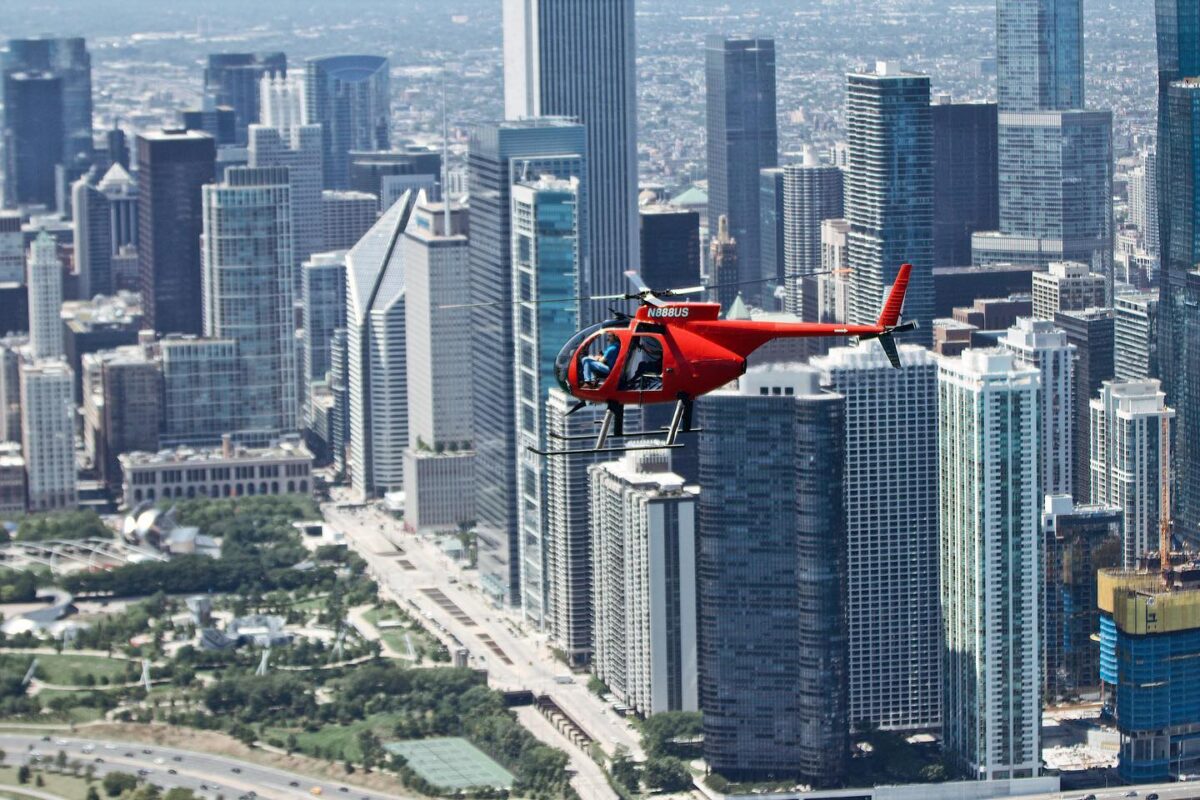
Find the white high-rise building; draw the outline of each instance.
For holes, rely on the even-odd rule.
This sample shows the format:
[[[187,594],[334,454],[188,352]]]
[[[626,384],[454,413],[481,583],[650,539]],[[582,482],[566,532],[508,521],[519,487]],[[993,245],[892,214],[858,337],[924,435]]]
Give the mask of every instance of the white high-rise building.
[[[1159,251],[1159,243],[1157,183],[1157,164],[1156,151],[1152,146],[1138,154],[1138,164],[1129,174],[1129,218],[1141,234],[1143,248],[1152,255],[1157,255]]]
[[[579,223],[580,180],[546,176],[513,185],[511,191],[512,298],[515,302],[512,313],[516,344],[515,385],[515,417],[518,433],[518,526],[520,533],[522,604],[525,617],[538,627],[545,625],[548,591],[546,525],[546,458],[528,448],[544,449],[547,444],[546,402],[549,390],[555,385],[554,361],[559,350],[580,326],[580,310],[575,304],[536,302],[541,299],[581,296],[580,238],[585,234]]]
[[[20,370],[22,441],[29,509],[35,511],[74,509],[78,503],[75,457],[75,413],[72,371],[63,360],[43,360],[21,365]]]
[[[240,426],[237,437],[247,443],[261,445],[298,429],[296,365],[293,314],[294,287],[289,172],[283,167],[237,167],[227,170],[223,182],[203,186],[202,299],[205,336],[235,340],[242,367]]]
[[[1032,273],[1033,316],[1038,319],[1053,320],[1056,313],[1105,306],[1106,278],[1101,274],[1091,272],[1089,265],[1079,262],[1051,262],[1047,271]]]
[[[347,254],[347,347],[350,418],[349,453],[347,461],[354,491],[365,499],[404,489],[404,452],[409,444],[406,324],[406,280],[400,239],[408,225],[415,198],[409,193],[396,202]]]
[[[471,357],[470,308],[444,308],[458,304],[469,284],[467,211],[464,207],[429,203],[422,192],[412,213],[412,221],[400,242],[406,275],[406,339],[408,372],[409,446],[405,453],[405,522],[412,529],[455,526],[474,520],[474,465],[472,403],[474,373],[466,367]]]
[[[320,125],[295,125],[286,130],[253,124],[248,129],[249,167],[287,167],[292,223],[294,274],[295,289],[298,293],[301,274],[299,266],[314,253],[322,250],[335,248],[325,248],[322,226],[322,133]]]
[[[642,451],[628,453],[622,460],[595,465],[589,471],[594,562],[595,632],[594,671],[622,702],[644,715],[673,710],[698,711],[696,551],[696,500],[700,489],[684,486],[684,479],[670,471],[668,451]]]
[[[591,263],[582,278],[583,295],[625,292],[625,271],[638,269],[640,258],[637,205],[635,0],[607,0],[603,2],[579,2],[575,0],[503,0],[505,118],[513,120],[552,116],[572,117],[586,127],[586,155],[589,170],[587,232]],[[602,304],[584,311],[586,317],[604,313]]]
[[[805,147],[803,163],[783,166],[783,221],[785,274],[789,276],[808,275],[822,271],[823,251],[822,234],[825,220],[843,218],[843,173],[839,167],[820,163],[813,148]],[[818,321],[820,312],[817,278],[807,279],[791,277],[784,280],[788,290],[785,309],[806,321]]]
[[[919,730],[938,726],[941,717],[940,620],[938,601],[938,561],[937,364],[930,352],[912,344],[898,347],[903,369],[893,369],[879,344],[871,343],[855,347],[838,347],[810,363],[821,372],[823,386],[846,397],[844,492],[848,579],[847,614],[849,629],[849,697],[851,721],[869,720],[884,730]],[[894,464],[897,468],[880,469],[880,464]]]
[[[1091,499],[1093,503],[1121,507],[1123,515],[1122,536],[1123,563],[1126,569],[1134,569],[1138,557],[1158,546],[1160,521],[1161,493],[1164,489],[1164,478],[1169,480],[1172,429],[1176,412],[1165,404],[1165,396],[1157,380],[1104,381],[1099,397],[1090,400],[1091,432]]]
[[[1022,362],[1039,370],[1041,378],[1039,429],[1041,452],[1039,459],[1039,480],[1043,494],[1072,494],[1074,469],[1072,461],[1074,450],[1074,372],[1077,347],[1067,341],[1066,334],[1049,321],[1021,317],[1001,341],[1002,346]]]
[[[263,126],[277,129],[284,138],[289,138],[292,130],[305,124],[305,113],[304,80],[301,74],[294,72],[288,76],[264,74],[260,82],[259,91],[259,111],[260,121]]]
[[[820,309],[820,322],[846,322],[849,318],[849,294],[847,238],[850,224],[844,219],[827,219],[821,223],[821,274],[817,279]]]
[[[29,247],[28,270],[28,307],[31,354],[34,359],[48,359],[64,357],[63,326],[60,315],[63,299],[62,267],[57,254],[56,240],[43,229]]]
[[[1040,599],[1042,583],[1040,517],[1042,492],[1037,483],[1039,392],[1039,372],[1005,351],[968,349],[959,357],[940,361],[939,408],[941,606],[943,617],[943,735],[946,751],[962,769],[981,780],[1037,777],[1040,763],[1041,688],[1039,630]]]

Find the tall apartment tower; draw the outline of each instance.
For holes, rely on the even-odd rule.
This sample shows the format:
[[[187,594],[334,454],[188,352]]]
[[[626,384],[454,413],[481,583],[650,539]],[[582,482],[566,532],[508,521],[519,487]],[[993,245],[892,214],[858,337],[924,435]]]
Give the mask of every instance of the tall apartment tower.
[[[277,130],[285,140],[290,139],[292,130],[305,124],[304,111],[304,77],[294,73],[289,76],[273,76],[269,74],[263,75],[259,83],[259,124]]]
[[[309,58],[305,63],[305,123],[322,125],[324,188],[343,189],[349,186],[350,150],[387,150],[390,145],[390,95],[389,62],[387,58],[367,55],[339,55]]]
[[[1091,495],[1090,476],[1086,468],[1090,460],[1090,400],[1097,396],[1104,381],[1112,380],[1114,368],[1114,313],[1108,309],[1088,309],[1080,311],[1068,311],[1054,314],[1054,326],[1066,334],[1068,342],[1076,347],[1073,425],[1075,443],[1072,467],[1073,471],[1073,496],[1079,503],[1098,502]]]
[[[409,223],[415,199],[407,193],[380,219],[347,254],[347,357],[350,409],[349,466],[352,487],[360,498],[378,497],[404,488],[404,452],[409,443],[406,319],[406,279],[401,238]]]
[[[847,612],[849,631],[849,714],[852,722],[867,720],[884,730],[922,730],[939,726],[941,718],[941,665],[938,560],[937,363],[929,351],[914,345],[899,346],[902,369],[892,368],[881,347],[873,344],[853,348],[838,347],[810,363],[821,372],[823,385],[845,397],[844,490],[848,585]],[[880,461],[905,463],[903,470],[877,470]]]
[[[300,265],[316,252],[329,249],[325,244],[321,225],[322,219],[322,131],[318,125],[296,125],[285,131],[255,124],[248,129],[248,167],[287,167],[291,206],[295,289],[299,291]]]
[[[934,97],[932,112],[934,148],[934,267],[964,266],[971,263],[971,235],[978,231],[995,230],[998,224],[998,202],[997,107],[995,103],[952,103],[946,94]]]
[[[843,218],[826,220],[821,225],[821,270],[824,274],[818,277],[817,283],[818,287],[820,316],[819,322],[846,322],[849,318],[849,288],[848,269],[849,265],[847,241],[850,227],[848,221]]]
[[[1118,380],[1138,380],[1159,376],[1158,350],[1159,292],[1155,290],[1149,292],[1122,294],[1117,295],[1114,301],[1114,378]]]
[[[586,192],[588,169],[585,127],[562,118],[484,124],[472,129],[468,153],[470,209],[469,228],[470,303],[511,302],[513,285],[511,188],[517,181],[549,173],[560,178],[578,177]],[[512,606],[520,604],[520,567],[517,506],[517,436],[515,422],[514,376],[498,375],[495,381],[473,383],[476,462],[476,506],[480,577],[484,592],[496,602]],[[513,317],[486,306],[472,309],[470,324],[472,334],[471,361],[473,374],[493,374],[497,364],[515,364]]]
[[[56,167],[63,162],[64,123],[63,118],[63,86],[61,77],[47,71],[6,71],[3,75],[4,124],[2,136],[5,156],[5,205],[41,205],[52,210],[56,207]]]
[[[56,359],[64,357],[63,324],[60,315],[63,299],[63,287],[62,266],[57,254],[57,245],[55,239],[43,229],[29,247],[28,268],[28,300],[31,350],[33,359]]]
[[[63,360],[40,360],[20,366],[22,444],[26,470],[29,511],[73,510],[78,501],[75,460],[75,410],[72,372]]]
[[[202,330],[201,289],[200,240],[203,221],[201,187],[215,179],[215,143],[212,137],[204,133],[170,130],[140,134],[137,139],[138,187],[138,263],[145,326],[159,333],[199,334]]]
[[[820,390],[817,371],[805,367],[751,369],[739,381],[739,388],[717,391],[697,400],[701,492],[697,552],[698,595],[700,599],[699,702],[704,718],[704,757],[712,770],[734,781],[791,775],[818,786],[842,782],[848,768],[847,633],[843,450],[845,443],[845,398]]]
[[[415,529],[451,528],[474,520],[473,380],[476,376],[464,367],[471,359],[470,308],[444,308],[457,304],[469,283],[468,210],[460,205],[429,203],[422,192],[413,213],[413,219],[400,243],[406,271],[406,354],[409,378],[409,444],[405,454],[406,523]],[[498,313],[508,313],[509,309],[501,306]]]
[[[812,148],[806,148],[803,163],[784,165],[783,170],[783,222],[784,262],[787,290],[785,309],[805,321],[817,321],[819,317],[819,304],[816,272],[821,272],[821,227],[824,220],[843,217],[843,171],[838,167],[820,164]],[[794,276],[813,276],[800,279]]]
[[[776,279],[775,265],[764,265],[760,259],[760,169],[777,166],[778,160],[775,41],[770,38],[738,37],[730,38],[711,34],[705,40],[706,134],[709,211],[710,218],[728,216],[731,235],[740,243],[739,280],[756,281],[762,278]],[[750,284],[744,288],[753,302],[758,305],[764,284]]]
[[[47,72],[61,81],[61,153],[64,161],[73,162],[81,158],[91,159],[93,146],[93,112],[91,60],[84,37],[37,37],[8,40],[4,72]],[[6,106],[12,114],[13,106]]]
[[[1171,436],[1175,410],[1167,406],[1158,380],[1123,381],[1105,381],[1099,396],[1090,402],[1091,422],[1091,456],[1090,469],[1092,502],[1118,506],[1122,509],[1122,555],[1124,569],[1135,569],[1139,557],[1159,546],[1161,494],[1169,480]]]
[[[939,380],[939,457],[940,461],[941,599],[944,643],[942,728],[947,754],[964,770],[979,779],[1037,777],[1040,761],[1041,681],[1038,624],[1042,586],[1040,517],[1042,493],[1037,480],[1039,375],[1035,368],[1021,364],[1013,355],[996,350],[967,350],[960,357],[941,361]]]
[[[202,304],[206,337],[236,340],[243,371],[240,398],[242,402],[242,425],[238,438],[261,446],[282,435],[299,430],[293,312],[294,290],[289,170],[284,167],[236,167],[228,169],[222,182],[204,186]]]
[[[1129,174],[1129,219],[1137,228],[1142,237],[1142,247],[1153,256],[1159,256],[1158,191],[1157,185],[1158,176],[1157,153],[1154,146],[1149,146],[1137,155],[1138,164]]]
[[[287,71],[286,53],[281,52],[259,53],[225,53],[209,54],[204,75],[204,92],[217,106],[228,106],[234,110],[235,144],[246,144],[249,125],[260,122],[260,83],[264,77],[286,79]]]
[[[906,334],[913,343],[931,344],[934,295],[932,276],[933,242],[933,140],[929,76],[902,71],[894,64],[879,61],[874,72],[848,74],[847,124],[849,135],[849,157],[846,216],[850,225],[848,240],[850,273],[850,323],[873,323],[902,262],[914,265],[905,304],[905,318],[918,321],[920,327],[915,334]]]
[[[1052,261],[1072,260],[1087,263],[1094,271],[1111,276],[1113,237],[1111,112],[1084,110],[1082,0],[999,0],[997,7],[997,56],[999,187],[999,230],[978,233],[972,238],[973,264],[1014,263],[1045,265]]]
[[[544,449],[548,446],[547,401],[549,389],[556,385],[554,364],[559,348],[579,329],[580,313],[578,304],[538,302],[547,299],[580,296],[581,274],[587,251],[580,239],[584,233],[577,212],[581,190],[579,178],[563,179],[545,175],[535,180],[517,182],[512,188],[512,311],[516,345],[514,415],[519,433],[517,476],[522,592],[521,599],[524,618],[539,629],[546,624],[549,587],[547,571],[547,517],[553,511],[547,505],[547,457],[532,452],[529,448]]]
[[[698,711],[697,658],[696,487],[684,486],[684,479],[670,471],[669,451],[630,452],[621,460],[591,466],[586,484],[591,487],[591,528],[593,532],[595,641],[594,670],[622,703],[645,715],[668,711]]]
[[[1029,318],[1020,318],[1001,340],[1001,345],[1022,363],[1039,370],[1041,393],[1039,397],[1038,434],[1040,449],[1038,460],[1038,481],[1044,495],[1071,494],[1074,486],[1075,378],[1074,372],[1077,348],[1069,342],[1067,336],[1051,322]]]
[[[637,127],[635,13],[634,0],[611,0],[601,3],[581,3],[574,0],[503,0],[505,116],[509,121],[551,116],[571,117],[584,126],[587,146],[578,152],[587,159],[590,179],[585,182],[589,200],[585,231],[591,247],[590,266],[583,275],[583,295],[625,292],[625,271],[638,268],[637,173],[636,133]],[[584,309],[585,320],[598,321],[607,311],[602,303]]]
[[[331,344],[335,330],[346,328],[346,250],[312,254],[301,268],[302,325],[303,329],[302,384],[307,399],[314,383],[325,381],[332,368]]]

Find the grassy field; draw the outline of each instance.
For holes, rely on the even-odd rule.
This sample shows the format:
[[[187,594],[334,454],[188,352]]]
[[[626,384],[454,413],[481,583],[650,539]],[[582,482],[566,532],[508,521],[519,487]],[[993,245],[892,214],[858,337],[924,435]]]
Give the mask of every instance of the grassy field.
[[[37,787],[33,778],[23,787],[55,795],[66,800],[85,800],[88,785],[84,779],[47,772],[42,772],[44,786]],[[0,769],[0,787],[7,786],[18,787],[17,776],[17,768],[3,765]],[[18,793],[13,793],[13,797],[23,797]]]
[[[418,657],[429,658],[434,651],[440,648],[440,644],[434,637],[391,603],[371,609],[364,614],[364,618],[379,630],[381,639],[395,652],[406,658],[409,652],[409,648],[405,638],[407,634]],[[395,622],[400,621],[404,627],[394,627],[379,628],[380,622]]]
[[[48,683],[63,685],[84,685],[87,675],[93,676],[98,684],[103,676],[111,682],[124,682],[126,678],[126,670],[130,662],[120,659],[112,659],[95,656],[68,654],[59,655],[38,655],[37,678]],[[20,656],[26,665],[32,660],[33,656]],[[138,669],[134,677],[141,673]]]
[[[289,734],[295,734],[299,750],[308,755],[340,761],[346,760],[357,761],[362,757],[358,742],[358,734],[364,730],[372,730],[381,738],[393,738],[393,725],[401,718],[400,714],[377,714],[347,725],[329,725],[315,732],[310,732],[280,728],[269,728],[266,732],[266,738],[276,738],[285,743]]]

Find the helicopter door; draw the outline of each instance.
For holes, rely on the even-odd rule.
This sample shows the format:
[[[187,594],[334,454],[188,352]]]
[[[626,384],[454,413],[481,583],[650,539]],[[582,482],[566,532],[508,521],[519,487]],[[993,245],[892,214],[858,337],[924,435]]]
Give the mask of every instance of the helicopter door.
[[[664,348],[662,338],[656,335],[638,334],[631,338],[627,357],[624,364],[619,389],[623,391],[658,392],[663,390]]]

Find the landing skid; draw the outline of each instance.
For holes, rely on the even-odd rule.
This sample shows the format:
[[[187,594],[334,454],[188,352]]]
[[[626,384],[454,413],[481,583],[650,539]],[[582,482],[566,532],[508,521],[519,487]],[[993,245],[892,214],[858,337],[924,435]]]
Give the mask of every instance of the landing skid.
[[[626,434],[623,430],[623,407],[615,402],[609,404],[592,448],[544,450],[529,446],[528,450],[542,456],[555,456],[627,452],[647,450],[677,449],[685,446],[676,442],[679,434],[700,432],[691,427],[692,401],[684,397],[679,397],[669,427],[651,431],[639,431]],[[619,446],[607,447],[608,439],[630,439],[652,437],[665,435],[665,442],[661,444]],[[573,435],[549,434],[558,441],[570,441],[593,440],[591,435]]]

